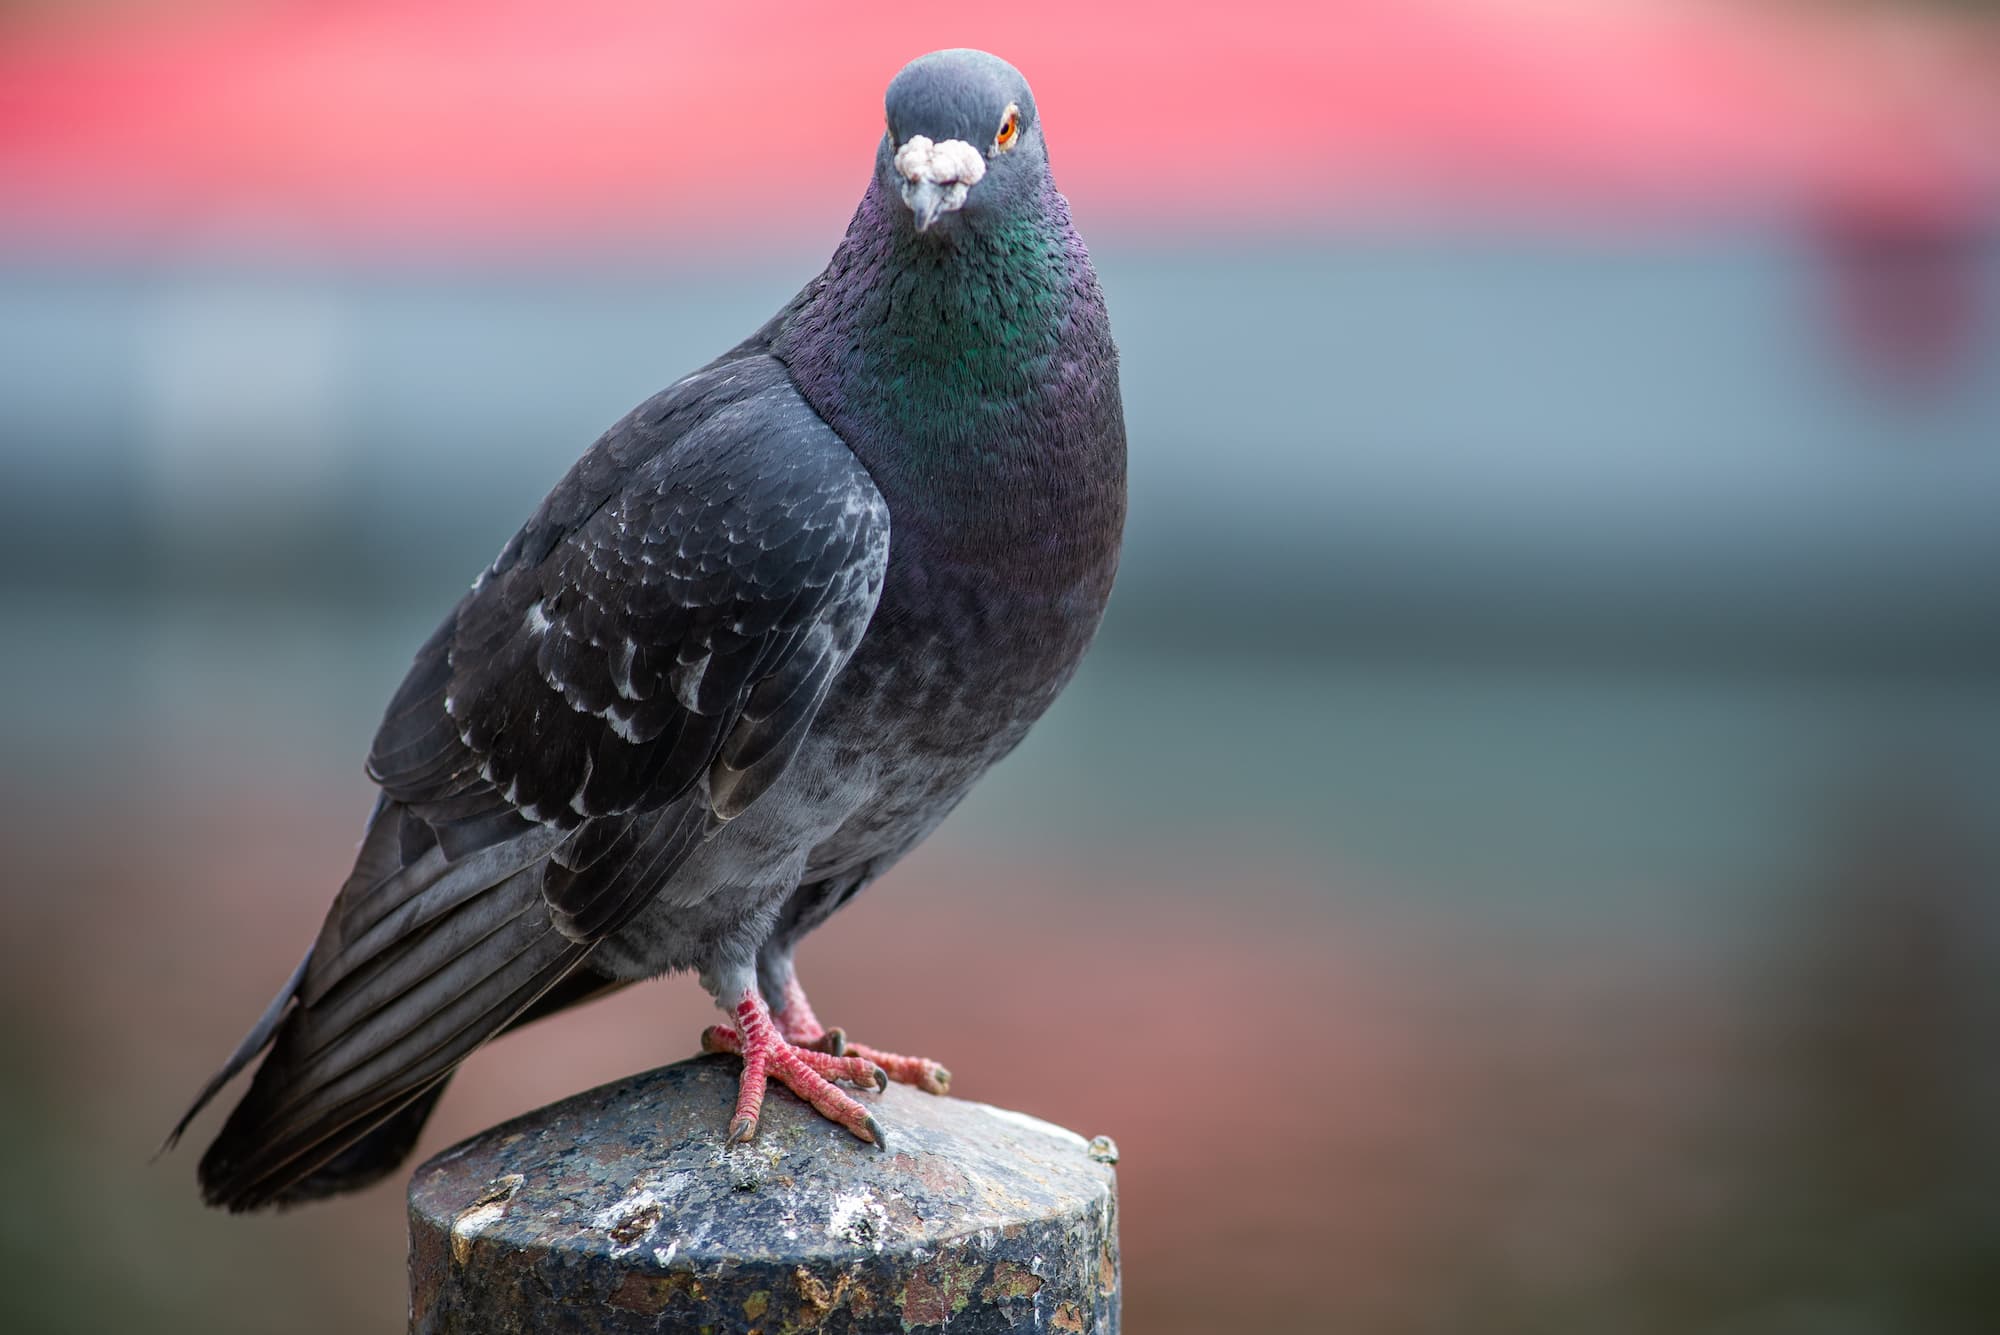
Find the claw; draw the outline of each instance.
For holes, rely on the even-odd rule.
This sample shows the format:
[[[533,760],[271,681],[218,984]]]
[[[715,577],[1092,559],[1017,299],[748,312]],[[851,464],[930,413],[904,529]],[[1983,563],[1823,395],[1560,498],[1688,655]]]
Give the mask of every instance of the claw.
[[[736,1116],[730,1124],[726,1143],[733,1145],[747,1143],[754,1138],[758,1125],[758,1119],[748,1116]]]

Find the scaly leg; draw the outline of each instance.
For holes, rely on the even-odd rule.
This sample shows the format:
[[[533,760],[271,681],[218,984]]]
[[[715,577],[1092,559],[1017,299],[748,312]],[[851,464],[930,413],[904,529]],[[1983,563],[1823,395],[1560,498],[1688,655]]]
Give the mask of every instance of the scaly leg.
[[[883,1129],[862,1105],[830,1082],[837,1079],[882,1090],[888,1082],[884,1069],[862,1056],[834,1054],[795,1045],[780,1034],[760,993],[754,985],[742,987],[734,1011],[734,1026],[712,1025],[702,1036],[705,1051],[739,1053],[744,1060],[737,1105],[728,1132],[729,1143],[747,1142],[755,1136],[768,1078],[775,1078],[821,1114],[868,1142],[885,1145]]]

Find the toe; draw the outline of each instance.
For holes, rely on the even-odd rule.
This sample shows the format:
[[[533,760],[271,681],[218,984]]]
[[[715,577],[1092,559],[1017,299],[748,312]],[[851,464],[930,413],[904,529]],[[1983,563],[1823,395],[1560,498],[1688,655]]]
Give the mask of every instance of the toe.
[[[928,1059],[883,1052],[856,1043],[848,1048],[850,1054],[867,1058],[879,1066],[895,1082],[911,1085],[936,1095],[948,1094],[952,1077],[950,1071],[937,1062]]]
[[[859,1138],[879,1142],[879,1126],[861,1104],[829,1082],[794,1051],[773,1062],[772,1075],[822,1115],[847,1129]]]
[[[873,1062],[860,1057],[831,1055],[814,1049],[799,1048],[794,1050],[797,1060],[829,1080],[843,1080],[856,1085],[872,1087],[879,1091],[887,1088],[888,1078],[885,1072]]]

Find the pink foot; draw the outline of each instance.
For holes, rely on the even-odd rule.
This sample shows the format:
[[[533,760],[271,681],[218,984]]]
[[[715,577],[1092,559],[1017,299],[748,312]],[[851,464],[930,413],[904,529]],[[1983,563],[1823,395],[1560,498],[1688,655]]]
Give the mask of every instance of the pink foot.
[[[782,1004],[772,1015],[772,1020],[786,1040],[801,1047],[841,1056],[856,1057],[876,1065],[893,1081],[915,1086],[935,1095],[947,1094],[952,1074],[939,1063],[925,1058],[900,1055],[848,1042],[842,1029],[824,1027],[817,1018],[802,987],[794,977],[788,981]]]
[[[883,1090],[888,1081],[884,1069],[859,1056],[830,1053],[794,1045],[779,1034],[763,1001],[752,988],[735,1007],[735,1026],[715,1025],[703,1032],[704,1051],[740,1053],[744,1060],[737,1105],[728,1132],[729,1143],[747,1142],[755,1136],[768,1077],[774,1077],[825,1117],[872,1144],[885,1145],[883,1129],[860,1103],[830,1083],[836,1079]]]

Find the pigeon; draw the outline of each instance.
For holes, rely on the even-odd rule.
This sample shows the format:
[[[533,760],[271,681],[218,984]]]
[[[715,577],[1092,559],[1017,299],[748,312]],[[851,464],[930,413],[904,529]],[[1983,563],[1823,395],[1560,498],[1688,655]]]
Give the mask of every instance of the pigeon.
[[[458,1063],[497,1034],[643,979],[694,970],[727,1019],[701,1036],[704,1049],[741,1055],[740,1092],[724,1143],[752,1140],[770,1079],[864,1142],[887,1143],[864,1099],[894,1080],[943,1094],[951,1076],[939,1063],[855,1044],[817,1019],[793,965],[798,943],[935,829],[983,773],[1010,751],[1071,678],[1098,628],[1117,569],[1126,505],[1126,441],[1116,353],[1100,285],[1050,168],[1035,96],[1014,66],[978,50],[942,50],[912,61],[890,83],[872,177],[828,265],[755,334],[632,410],[584,453],[422,646],[375,734],[366,769],[380,791],[348,875],[304,960],[167,1139],[170,1146],[227,1081],[267,1054],[197,1169],[205,1201],[235,1212],[313,1200],[372,1184],[405,1160]]]

